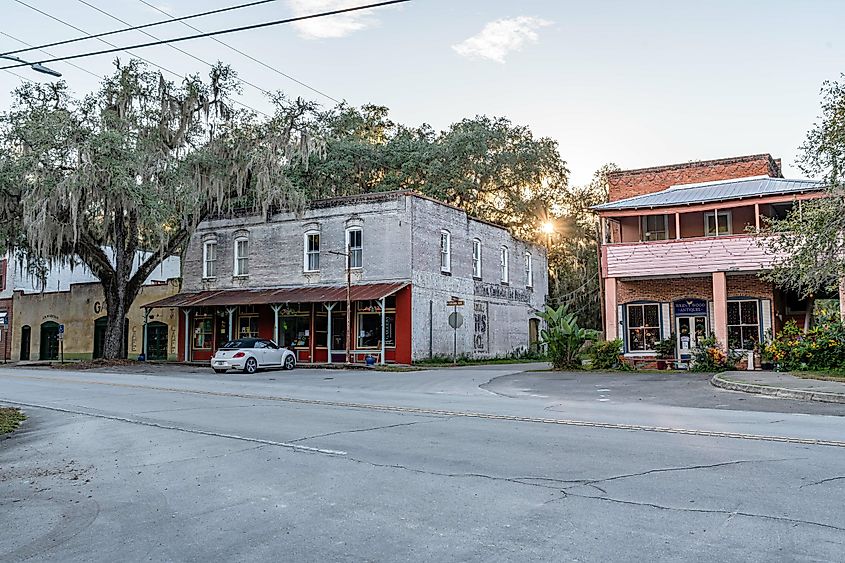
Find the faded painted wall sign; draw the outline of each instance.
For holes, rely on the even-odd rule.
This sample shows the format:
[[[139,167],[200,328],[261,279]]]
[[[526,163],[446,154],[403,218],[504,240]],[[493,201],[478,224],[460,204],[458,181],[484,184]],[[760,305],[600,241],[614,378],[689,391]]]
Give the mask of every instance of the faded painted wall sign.
[[[474,294],[480,296],[492,298],[497,298],[528,303],[530,300],[530,292],[526,290],[498,284],[476,281],[474,289]]]
[[[474,302],[474,341],[473,348],[475,352],[482,353],[486,353],[489,347],[488,340],[488,302]]]

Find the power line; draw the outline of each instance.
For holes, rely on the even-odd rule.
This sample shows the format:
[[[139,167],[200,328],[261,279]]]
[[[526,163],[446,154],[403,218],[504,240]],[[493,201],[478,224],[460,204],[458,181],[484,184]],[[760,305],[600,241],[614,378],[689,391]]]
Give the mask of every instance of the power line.
[[[79,2],[102,14],[115,20],[123,24],[131,27],[132,24],[84,0],[76,0]],[[210,67],[210,68],[214,66],[207,61],[188,52],[176,46],[167,44],[169,47],[193,59]],[[271,93],[263,88],[247,80],[237,76],[237,80],[252,87],[270,97]],[[145,35],[156,40],[160,40],[161,39],[145,31],[140,31]]]
[[[4,68],[5,72],[15,76],[23,81],[28,82],[35,82],[35,81],[29,78],[23,76],[13,71]]]
[[[67,56],[37,61],[33,63],[21,63],[0,67],[2,69],[16,68],[33,64],[44,64],[93,56],[141,48],[185,41],[217,35],[227,34],[273,26],[351,12],[408,2],[411,0],[389,0],[381,2],[302,16],[277,20],[233,28],[229,28],[217,31],[179,37],[171,39],[144,43],[122,47]]]
[[[278,1],[279,0],[259,0],[256,1],[204,12],[180,17],[170,16],[171,20],[164,20],[132,27],[128,29],[115,30],[56,42],[37,46],[31,46],[27,49],[21,49],[7,52],[1,54],[6,55],[15,54],[32,50],[45,48],[93,39],[120,33],[123,33],[176,22],[230,11]],[[32,7],[20,0],[14,0],[18,3],[31,8]]]
[[[209,37],[214,41],[247,58],[284,77],[289,79],[322,96],[339,104],[343,102],[317,89],[302,81],[271,66],[241,50],[236,48],[229,44],[215,37]],[[176,18],[160,8],[145,0],[139,0],[140,2],[157,11],[174,19],[172,21],[180,21],[181,18]],[[198,32],[204,31],[192,25],[182,21],[183,25]]]
[[[23,5],[44,16],[84,34],[88,34],[88,32],[47,12],[46,12],[19,0],[15,0]],[[122,51],[130,55],[178,78],[185,79],[183,75],[138,55],[126,49],[118,48],[114,51]],[[233,98],[233,102],[245,108],[270,118],[269,114],[251,107]],[[101,38],[96,38],[101,42],[116,47],[113,43]],[[7,69],[4,67],[0,67],[3,71]]]
[[[91,71],[82,67],[71,62],[66,62],[66,64],[91,75],[99,79],[102,77]],[[31,47],[31,44],[6,32],[0,31],[0,35],[1,34],[14,40],[22,44],[27,45]],[[46,55],[55,56],[43,49],[35,47],[32,49],[37,49],[42,52],[48,54]]]

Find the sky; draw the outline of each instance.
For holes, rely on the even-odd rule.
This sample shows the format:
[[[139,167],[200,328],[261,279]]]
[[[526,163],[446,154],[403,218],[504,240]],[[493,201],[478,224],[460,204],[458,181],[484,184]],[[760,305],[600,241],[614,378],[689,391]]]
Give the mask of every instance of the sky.
[[[390,107],[392,120],[411,125],[429,123],[438,131],[463,118],[483,114],[507,118],[557,142],[574,184],[587,183],[596,169],[611,161],[624,169],[767,152],[783,160],[786,177],[805,177],[796,166],[800,146],[818,116],[822,82],[838,79],[845,70],[844,0],[719,0],[701,1],[565,0],[415,0],[391,7],[220,36],[220,40],[260,61],[255,62],[208,37],[176,44],[185,54],[165,45],[132,51],[179,75],[208,71],[205,62],[223,61],[233,66],[245,82],[239,101],[264,112],[271,108],[263,91],[280,91],[334,105],[332,98],[356,105],[371,103]],[[168,18],[141,0],[0,0],[0,52],[69,39],[85,34],[24,6],[22,1],[89,34],[127,27],[94,8],[98,8],[134,26]],[[204,32],[368,3],[373,0],[277,0],[258,6],[187,22]],[[122,53],[49,64],[80,96],[96,89],[99,77],[112,71],[114,57],[130,58]],[[248,2],[244,0],[145,0],[175,17]],[[96,39],[46,49],[54,57],[110,48]],[[20,78],[0,70],[0,112],[8,109]],[[197,33],[178,22],[146,30],[161,39]],[[138,31],[104,38],[120,47],[153,40]],[[32,81],[52,80],[24,66],[13,71]],[[17,54],[32,61],[50,57],[41,51]],[[317,90],[328,98],[286,77],[281,72]]]

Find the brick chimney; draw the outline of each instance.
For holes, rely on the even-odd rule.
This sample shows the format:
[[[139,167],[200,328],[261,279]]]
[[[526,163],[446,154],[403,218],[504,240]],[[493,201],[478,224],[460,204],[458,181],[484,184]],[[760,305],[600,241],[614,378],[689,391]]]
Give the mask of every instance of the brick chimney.
[[[770,154],[754,155],[685,163],[615,172],[608,175],[609,193],[609,202],[644,194],[662,191],[673,185],[690,184],[756,176],[782,177],[781,160],[772,158]]]

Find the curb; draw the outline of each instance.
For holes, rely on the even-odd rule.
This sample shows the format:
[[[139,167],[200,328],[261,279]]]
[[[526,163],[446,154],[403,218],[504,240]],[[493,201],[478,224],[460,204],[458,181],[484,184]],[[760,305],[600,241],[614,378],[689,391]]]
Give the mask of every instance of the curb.
[[[758,384],[732,381],[721,378],[717,373],[710,381],[713,386],[733,391],[764,395],[787,399],[805,400],[828,403],[834,403],[845,404],[845,394],[802,390],[768,386]]]

